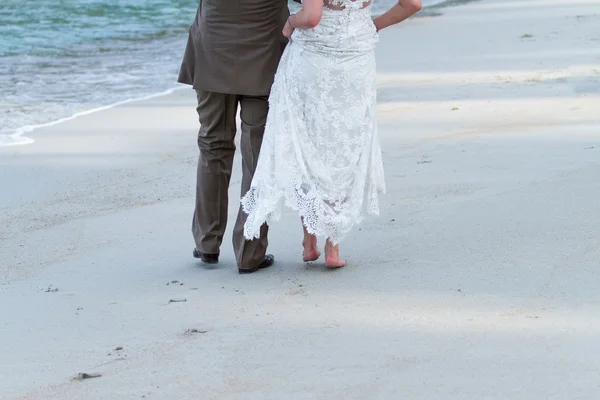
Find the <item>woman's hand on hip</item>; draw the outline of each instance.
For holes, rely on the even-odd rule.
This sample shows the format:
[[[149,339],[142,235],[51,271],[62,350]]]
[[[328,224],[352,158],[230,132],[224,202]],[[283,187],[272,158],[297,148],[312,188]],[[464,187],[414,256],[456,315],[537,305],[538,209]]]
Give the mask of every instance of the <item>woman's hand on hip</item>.
[[[288,17],[288,19],[285,24],[283,29],[282,34],[289,39],[292,35],[295,29],[291,24]]]

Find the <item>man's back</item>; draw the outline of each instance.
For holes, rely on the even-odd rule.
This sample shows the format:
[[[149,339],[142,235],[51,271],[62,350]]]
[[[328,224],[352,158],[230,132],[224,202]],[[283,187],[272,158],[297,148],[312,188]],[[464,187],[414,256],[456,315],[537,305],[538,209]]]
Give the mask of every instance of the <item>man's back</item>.
[[[194,22],[190,30],[190,34],[178,82],[190,84],[196,89],[221,93],[245,95],[268,95],[286,40],[280,32],[289,14],[285,0],[202,0]]]

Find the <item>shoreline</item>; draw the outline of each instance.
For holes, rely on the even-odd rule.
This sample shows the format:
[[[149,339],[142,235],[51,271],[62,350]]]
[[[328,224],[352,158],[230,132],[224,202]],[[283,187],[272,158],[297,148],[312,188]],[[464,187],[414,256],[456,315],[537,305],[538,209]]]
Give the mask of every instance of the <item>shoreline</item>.
[[[88,115],[107,110],[134,102],[147,100],[171,94],[178,90],[184,89],[188,88],[179,86],[167,90],[136,98],[127,99],[103,106],[92,108],[88,110],[77,112],[69,116],[45,123],[33,125],[26,125],[19,128],[12,134],[0,135],[0,148],[5,147],[23,146],[35,143],[35,140],[24,135],[33,131],[53,126],[82,117]]]
[[[443,0],[438,3],[428,6],[424,6],[422,10],[412,18],[416,18],[417,19],[421,18],[440,17],[444,15],[442,10],[452,8],[463,6],[468,4],[483,1],[481,0]]]

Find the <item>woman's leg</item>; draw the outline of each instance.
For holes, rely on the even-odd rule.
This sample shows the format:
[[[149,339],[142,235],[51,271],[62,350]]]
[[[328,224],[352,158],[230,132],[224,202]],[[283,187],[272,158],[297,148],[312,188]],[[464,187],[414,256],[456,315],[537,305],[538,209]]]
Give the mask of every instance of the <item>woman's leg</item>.
[[[302,243],[303,247],[303,262],[309,262],[316,261],[320,257],[321,253],[318,249],[317,238],[315,235],[311,235],[307,230],[304,224],[304,222],[302,219],[302,223],[304,234],[304,238]]]
[[[339,246],[337,245],[334,246],[328,237],[326,242],[325,249],[325,266],[328,268],[338,268],[342,267],[346,265],[346,260],[341,260],[339,257]]]

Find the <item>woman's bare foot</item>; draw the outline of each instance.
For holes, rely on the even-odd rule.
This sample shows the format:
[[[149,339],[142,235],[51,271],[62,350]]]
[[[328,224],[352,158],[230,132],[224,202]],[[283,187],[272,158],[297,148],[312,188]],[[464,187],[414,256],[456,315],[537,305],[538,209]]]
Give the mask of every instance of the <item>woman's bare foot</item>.
[[[312,262],[317,260],[320,258],[321,252],[318,250],[316,237],[312,236],[313,239],[309,239],[308,242],[306,237],[303,243],[303,262]]]
[[[318,248],[317,240],[316,236],[310,234],[306,229],[303,223],[304,234],[304,238],[302,243],[303,247],[303,262],[312,262],[318,260],[321,254]]]
[[[346,264],[346,260],[341,260],[339,257],[339,246],[337,245],[333,246],[333,245],[328,238],[326,243],[325,250],[325,267],[332,269],[344,267]]]

